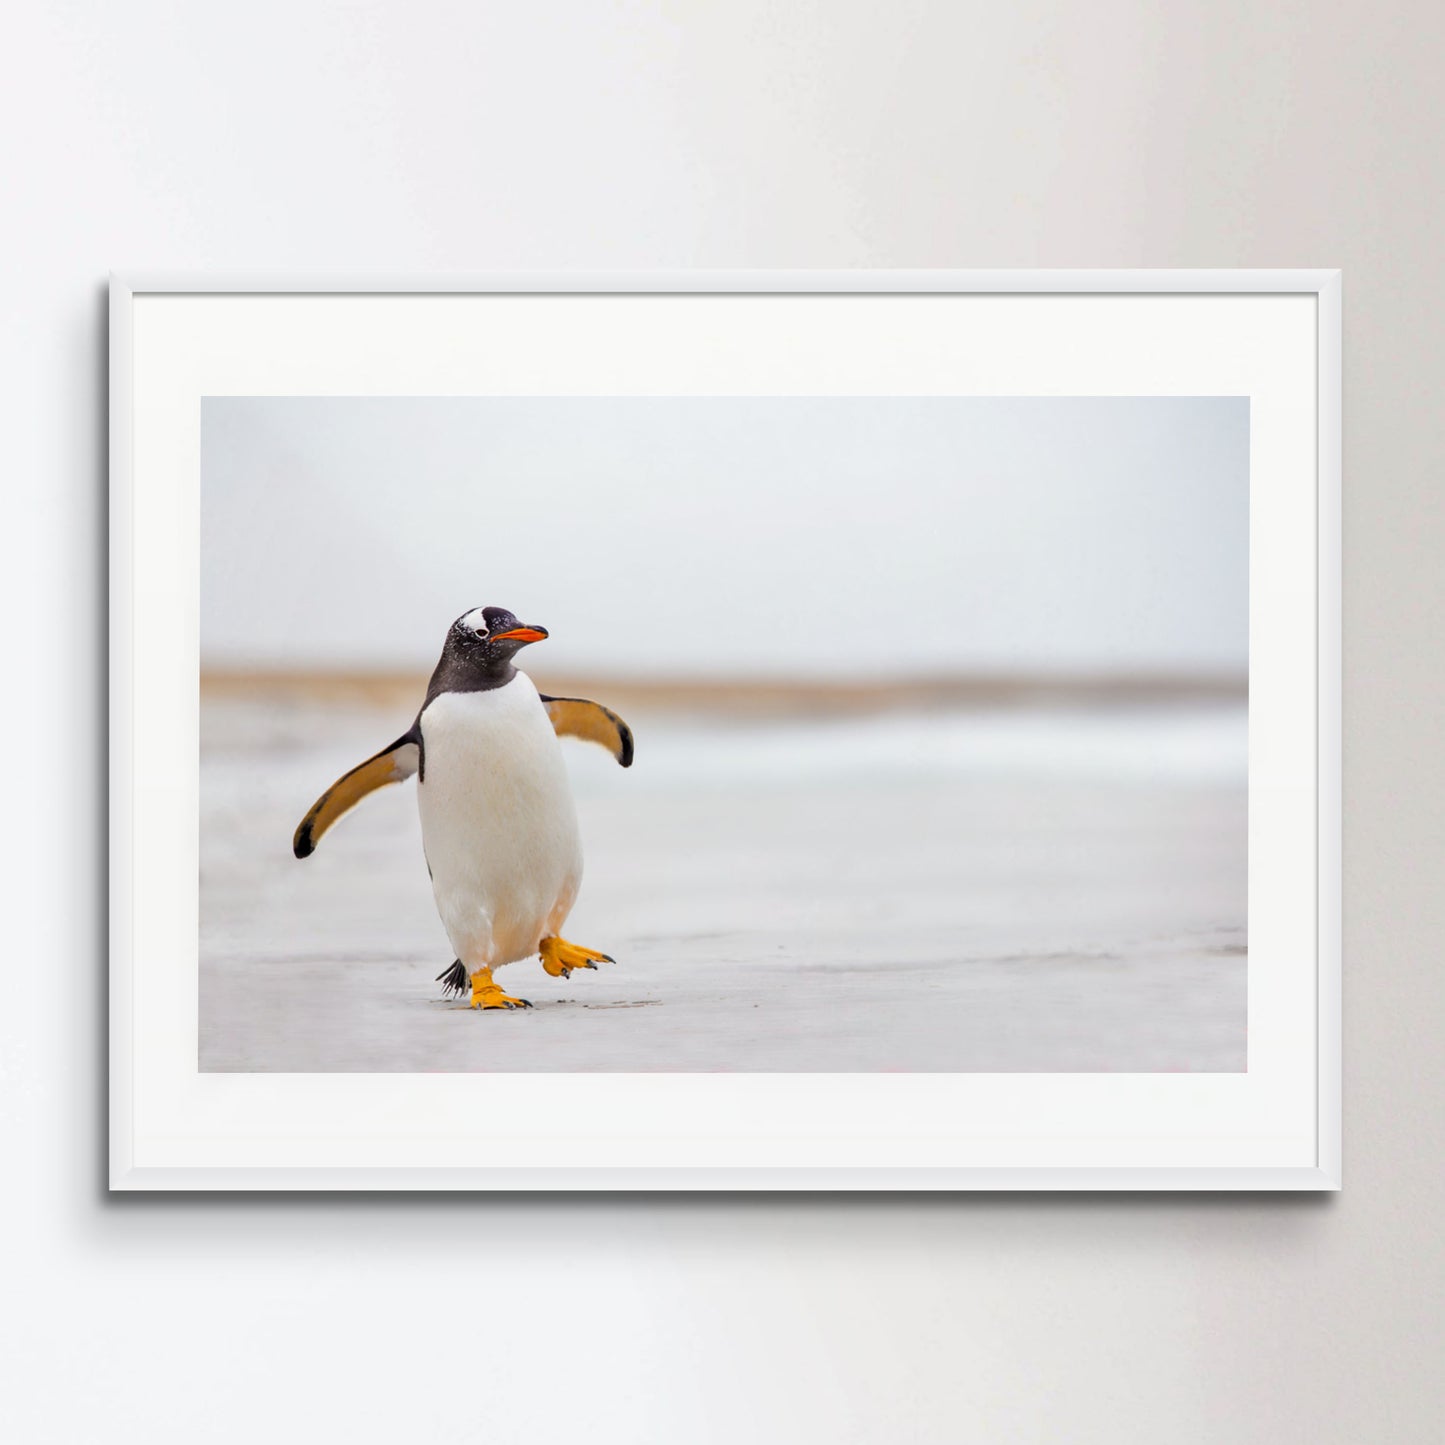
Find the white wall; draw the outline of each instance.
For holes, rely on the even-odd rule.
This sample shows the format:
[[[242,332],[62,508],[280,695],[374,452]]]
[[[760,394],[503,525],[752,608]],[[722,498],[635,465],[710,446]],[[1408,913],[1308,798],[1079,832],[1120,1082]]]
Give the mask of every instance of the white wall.
[[[10,8],[0,79],[5,215],[0,375],[8,497],[3,569],[15,693],[3,717],[11,822],[3,843],[8,932],[0,1029],[0,1434],[15,1441],[776,1440],[1100,1442],[1436,1441],[1442,1392],[1442,888],[1439,623],[1444,595],[1441,220],[1438,71],[1445,11],[1426,0],[1261,5],[1251,0],[1021,0],[1008,6],[740,1],[727,5],[268,3],[222,6],[29,2]],[[102,1180],[101,682],[104,380],[101,285],[107,268],[395,270],[692,265],[1342,265],[1347,271],[1348,870],[1347,1189],[1340,1199],[1116,1198],[668,1201],[104,1198]]]

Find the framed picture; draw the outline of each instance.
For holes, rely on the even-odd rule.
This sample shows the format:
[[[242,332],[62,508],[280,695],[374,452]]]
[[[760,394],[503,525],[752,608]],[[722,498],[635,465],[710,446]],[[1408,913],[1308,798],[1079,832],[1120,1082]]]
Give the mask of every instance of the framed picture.
[[[774,273],[350,280],[122,277],[111,286],[111,1186],[118,1189],[702,1190],[1334,1189],[1340,1186],[1340,277],[1335,271]]]

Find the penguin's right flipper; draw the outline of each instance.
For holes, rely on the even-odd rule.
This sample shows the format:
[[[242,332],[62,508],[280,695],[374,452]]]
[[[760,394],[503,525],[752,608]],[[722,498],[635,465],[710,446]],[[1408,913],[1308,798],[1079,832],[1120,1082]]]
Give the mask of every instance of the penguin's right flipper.
[[[311,854],[326,831],[343,815],[369,794],[382,786],[404,780],[417,772],[420,758],[419,738],[413,730],[341,777],[315,803],[298,826],[293,839],[293,850],[296,858],[305,858]]]
[[[573,736],[605,746],[623,767],[630,767],[634,757],[634,740],[630,727],[616,713],[600,704],[584,699],[540,696],[557,736]]]

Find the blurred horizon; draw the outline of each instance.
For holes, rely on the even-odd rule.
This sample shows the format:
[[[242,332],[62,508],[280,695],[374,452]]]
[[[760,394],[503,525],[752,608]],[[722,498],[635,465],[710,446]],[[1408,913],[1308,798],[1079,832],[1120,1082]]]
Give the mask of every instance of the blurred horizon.
[[[1138,674],[968,674],[887,678],[871,684],[788,677],[720,678],[676,676],[663,679],[615,674],[571,674],[520,660],[519,666],[548,695],[594,697],[621,709],[638,707],[661,713],[713,711],[773,718],[800,715],[879,713],[904,709],[926,712],[1021,708],[1108,707],[1248,702],[1248,678],[1246,673]],[[431,668],[338,669],[321,667],[263,668],[214,666],[201,670],[200,689],[203,700],[271,699],[280,703],[344,704],[373,708],[407,708],[423,697]]]

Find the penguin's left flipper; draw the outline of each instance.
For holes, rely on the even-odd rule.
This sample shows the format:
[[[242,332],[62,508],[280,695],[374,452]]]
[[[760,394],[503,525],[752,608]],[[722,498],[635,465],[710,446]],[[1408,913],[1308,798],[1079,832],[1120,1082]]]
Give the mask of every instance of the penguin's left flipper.
[[[634,755],[634,741],[631,729],[616,713],[598,703],[583,699],[542,696],[542,700],[558,736],[572,736],[600,744],[608,749],[623,767],[631,767]]]
[[[344,775],[322,794],[300,823],[293,838],[293,852],[298,859],[311,855],[323,835],[336,821],[370,793],[383,786],[408,778],[417,772],[420,758],[420,740],[414,729]]]

